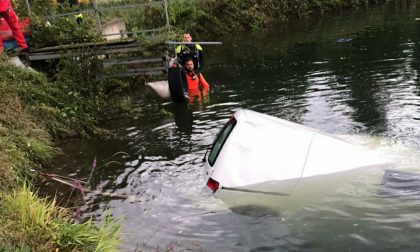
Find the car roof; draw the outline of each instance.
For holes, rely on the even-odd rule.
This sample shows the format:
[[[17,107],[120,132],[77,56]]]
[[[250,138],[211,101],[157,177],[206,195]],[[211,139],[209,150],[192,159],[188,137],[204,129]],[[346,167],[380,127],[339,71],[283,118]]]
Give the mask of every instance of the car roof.
[[[346,141],[337,136],[295,123],[271,116],[245,109],[239,109],[234,114],[236,124],[221,149],[213,168],[212,178],[224,186],[242,186],[260,183],[266,181],[295,179],[322,174],[326,174],[383,163],[383,161],[378,159],[374,153]]]
[[[272,124],[272,126],[278,125],[278,126],[302,130],[309,131],[338,139],[347,142],[346,140],[339,138],[334,135],[309,127],[296,123],[292,122],[273,116],[261,113],[246,109],[241,108],[237,110],[234,114],[234,116],[238,123],[242,123],[247,122],[253,124],[257,123]]]

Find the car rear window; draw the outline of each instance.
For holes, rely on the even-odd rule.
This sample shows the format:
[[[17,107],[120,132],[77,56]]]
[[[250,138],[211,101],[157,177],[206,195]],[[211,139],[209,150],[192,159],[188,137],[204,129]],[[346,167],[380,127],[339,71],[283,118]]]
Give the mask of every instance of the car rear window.
[[[235,126],[237,122],[235,118],[233,116],[225,125],[220,132],[217,137],[213,145],[210,153],[208,159],[210,165],[213,166],[221,150],[229,135]]]

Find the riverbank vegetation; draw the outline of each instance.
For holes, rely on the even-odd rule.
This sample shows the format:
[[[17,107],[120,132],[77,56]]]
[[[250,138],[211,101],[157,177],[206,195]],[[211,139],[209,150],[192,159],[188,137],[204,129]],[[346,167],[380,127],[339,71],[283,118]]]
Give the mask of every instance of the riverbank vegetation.
[[[216,1],[206,0],[197,1],[179,0],[172,0],[170,10],[171,24],[181,30],[186,30],[205,38],[211,37],[241,30],[250,30],[257,31],[275,23],[291,21],[295,19],[304,17],[309,15],[335,11],[336,12],[342,9],[365,7],[374,4],[386,2],[386,0],[301,0],[297,1],[293,0],[285,0],[281,1],[277,0],[220,0]]]
[[[111,221],[96,227],[91,220],[79,224],[73,221],[69,212],[57,206],[55,200],[40,199],[36,194],[31,192],[31,187],[24,185],[33,179],[33,170],[45,170],[50,160],[59,151],[53,145],[52,138],[71,136],[90,136],[98,134],[98,122],[106,109],[110,109],[112,102],[108,97],[113,95],[109,85],[115,91],[115,82],[109,83],[104,79],[100,81],[94,81],[92,66],[84,64],[82,59],[77,69],[73,64],[65,63],[59,68],[63,69],[51,81],[43,74],[21,69],[5,63],[6,58],[2,58],[0,65],[0,125],[0,222],[3,226],[0,230],[0,251],[11,251],[28,247],[35,251],[53,251],[57,248],[66,251],[111,251],[117,247],[119,229],[117,224]],[[102,250],[103,245],[109,249]]]

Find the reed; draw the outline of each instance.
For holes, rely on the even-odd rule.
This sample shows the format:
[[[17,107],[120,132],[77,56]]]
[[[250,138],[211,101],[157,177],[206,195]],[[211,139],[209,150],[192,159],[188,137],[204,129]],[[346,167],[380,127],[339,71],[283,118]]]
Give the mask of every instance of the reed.
[[[6,248],[13,249],[22,249],[28,247],[35,251],[69,251],[118,251],[120,228],[120,221],[111,219],[108,214],[106,220],[97,227],[91,219],[82,223],[78,223],[71,221],[68,210],[58,207],[55,198],[51,199],[39,198],[36,193],[32,192],[31,188],[25,182],[23,186],[8,193],[1,193],[0,208],[0,220],[2,224],[0,231],[0,243]]]

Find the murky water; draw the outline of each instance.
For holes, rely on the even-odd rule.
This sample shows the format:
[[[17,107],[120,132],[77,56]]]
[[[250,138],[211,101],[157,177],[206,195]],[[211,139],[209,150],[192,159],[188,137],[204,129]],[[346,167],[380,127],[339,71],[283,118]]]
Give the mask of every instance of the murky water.
[[[170,250],[181,251],[418,251],[420,244],[420,187],[418,179],[408,178],[382,185],[383,169],[363,170],[341,184],[334,178],[308,182],[322,193],[309,197],[303,190],[297,198],[287,199],[271,196],[267,198],[241,193],[211,196],[202,190],[205,183],[201,159],[220,128],[237,108],[247,108],[293,121],[335,134],[345,135],[354,141],[376,147],[404,157],[396,167],[420,173],[416,158],[420,151],[420,81],[418,77],[420,66],[420,21],[415,20],[420,14],[420,1],[398,2],[383,7],[342,13],[338,16],[311,18],[257,33],[234,34],[221,39],[225,44],[220,47],[206,47],[206,67],[204,73],[212,88],[209,98],[189,108],[156,102],[146,105],[139,101],[137,107],[149,106],[158,112],[109,125],[119,138],[105,141],[74,140],[63,142],[64,155],[57,159],[59,173],[85,179],[89,176],[91,161],[97,155],[99,169],[94,174],[93,185],[102,184],[103,191],[132,196],[125,200],[88,195],[88,204],[85,208],[85,214],[101,218],[108,207],[115,216],[124,216],[122,249],[130,251]]]

